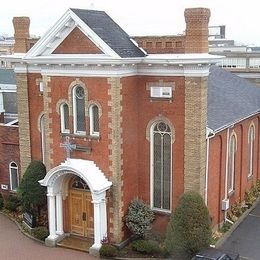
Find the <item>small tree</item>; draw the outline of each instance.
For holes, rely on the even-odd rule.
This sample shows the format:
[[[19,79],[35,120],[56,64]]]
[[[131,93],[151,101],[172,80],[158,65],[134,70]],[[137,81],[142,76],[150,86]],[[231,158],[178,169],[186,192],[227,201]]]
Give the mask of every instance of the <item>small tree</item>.
[[[144,238],[147,233],[151,228],[151,224],[154,219],[154,214],[150,208],[145,203],[140,200],[136,199],[134,199],[130,204],[128,209],[128,213],[125,218],[125,221],[127,226],[133,234],[141,238]]]
[[[46,169],[44,165],[41,161],[32,161],[26,170],[24,174],[20,185],[18,189],[18,194],[21,199],[21,202],[23,211],[28,211],[35,214],[40,215],[40,210],[41,206],[46,205],[46,187],[41,186],[38,181],[44,178],[46,174]]]
[[[187,192],[181,196],[175,211],[172,215],[169,223],[167,229],[165,244],[167,250],[177,256],[181,257],[181,259],[189,259],[196,253],[200,250],[204,248],[209,247],[211,240],[212,236],[211,223],[209,213],[207,208],[202,197],[198,193],[194,192]]]

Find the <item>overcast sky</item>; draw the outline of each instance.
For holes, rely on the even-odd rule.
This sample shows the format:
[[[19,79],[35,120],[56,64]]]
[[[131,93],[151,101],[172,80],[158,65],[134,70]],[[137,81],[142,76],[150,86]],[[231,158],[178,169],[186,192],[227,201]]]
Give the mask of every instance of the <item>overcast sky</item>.
[[[2,1],[0,11],[0,35],[3,34],[13,35],[12,16],[30,16],[31,22],[30,33],[39,36],[45,33],[69,7],[87,9],[89,8],[106,11],[129,35],[169,35],[181,33],[185,30],[184,13],[184,9],[190,7],[207,7],[211,9],[211,14],[210,25],[226,25],[226,37],[247,44],[254,44],[260,46],[260,4],[259,0],[243,0],[239,1],[233,0],[139,0],[39,0],[9,0]]]

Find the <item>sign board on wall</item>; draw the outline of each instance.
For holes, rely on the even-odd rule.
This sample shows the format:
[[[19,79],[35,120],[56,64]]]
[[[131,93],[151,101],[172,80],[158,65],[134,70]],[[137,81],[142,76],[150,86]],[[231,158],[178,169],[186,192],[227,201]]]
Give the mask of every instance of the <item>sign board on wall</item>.
[[[8,190],[8,185],[4,184],[1,184],[1,189],[4,190]]]
[[[34,215],[28,212],[25,212],[23,215],[23,220],[30,228],[34,228],[36,225],[36,219]]]

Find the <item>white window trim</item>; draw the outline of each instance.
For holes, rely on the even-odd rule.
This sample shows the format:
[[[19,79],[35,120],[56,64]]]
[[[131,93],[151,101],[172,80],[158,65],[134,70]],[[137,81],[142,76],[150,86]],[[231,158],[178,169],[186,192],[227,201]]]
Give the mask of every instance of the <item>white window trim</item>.
[[[170,128],[171,132],[171,163],[170,168],[171,166],[170,177],[170,184],[171,182],[170,189],[170,210],[158,208],[154,207],[153,203],[154,195],[154,188],[153,190],[154,184],[154,169],[153,165],[154,167],[153,161],[154,163],[154,137],[153,132],[154,126],[159,122],[157,121],[153,123],[150,128],[150,206],[152,210],[165,213],[171,213],[172,207],[172,164],[173,166],[172,157],[173,150],[172,147],[172,136],[173,132],[170,126],[167,122],[161,121],[167,124]]]
[[[64,111],[64,107],[65,105],[69,106],[68,105],[67,103],[62,103],[60,106],[60,119],[61,129],[61,133],[69,133],[70,131],[70,129],[66,129],[65,126],[65,120]],[[68,108],[69,110],[69,107]]]
[[[236,161],[235,163],[236,157],[237,143],[237,139],[235,134],[233,134],[230,136],[229,143],[229,149],[228,164],[230,164],[231,154],[230,155],[231,143],[232,145],[231,141],[234,136],[235,142],[234,153],[232,157],[233,157],[233,161],[231,177],[231,187],[228,187],[228,194],[232,193],[235,189],[234,185],[235,177],[235,171]],[[230,174],[228,171],[228,180],[229,178],[229,174]],[[228,166],[228,170],[229,172],[229,168]],[[229,186],[229,183],[228,184]]]
[[[42,161],[45,165],[46,161],[46,151],[45,136],[45,127],[44,122],[45,118],[44,117],[44,113],[40,118],[40,126],[41,142],[41,149],[42,157]]]
[[[17,183],[17,188],[19,187],[19,178],[18,169],[17,162],[16,164],[13,160],[9,165],[9,172],[10,186],[10,190],[14,192],[18,191],[17,190],[17,189],[13,189],[12,176],[11,169],[16,169]],[[17,166],[15,167],[10,165],[15,164]]]
[[[98,109],[98,117],[100,112],[100,111],[99,107],[95,104],[92,104],[89,108],[90,125],[90,135],[93,136],[99,137],[100,135],[100,130],[99,132],[95,132],[94,129],[94,119],[93,112],[93,108],[95,105]]]
[[[253,175],[253,165],[254,149],[255,132],[255,128],[254,124],[251,124],[249,128],[248,135],[248,149],[251,149],[250,154],[250,158],[248,158],[249,167],[248,170],[248,178],[252,177]],[[251,129],[253,132],[253,138],[250,137],[252,137],[251,134]]]
[[[73,98],[72,97],[73,103],[73,124],[74,134],[82,135],[86,135],[86,131],[78,131],[77,128],[77,115],[76,100],[76,96],[75,91],[77,87],[82,87],[84,89],[84,93],[85,93],[85,89],[80,85],[75,85],[73,88],[72,94]],[[85,110],[85,105],[84,108]],[[86,114],[85,115],[86,117]]]

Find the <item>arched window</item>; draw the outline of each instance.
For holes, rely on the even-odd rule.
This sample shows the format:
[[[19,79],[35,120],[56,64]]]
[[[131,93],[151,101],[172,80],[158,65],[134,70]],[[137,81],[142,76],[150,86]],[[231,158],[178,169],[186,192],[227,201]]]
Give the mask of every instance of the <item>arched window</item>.
[[[42,157],[42,161],[45,165],[46,161],[46,145],[45,130],[45,117],[43,114],[40,119],[40,126],[41,142],[41,147]]]
[[[172,188],[171,179],[172,151],[172,135],[170,127],[162,121],[152,125],[151,132],[151,169],[152,173],[151,176],[152,180],[151,191],[152,192],[151,196],[152,208],[160,210],[170,211],[171,205],[171,186]]]
[[[89,109],[90,123],[90,135],[99,136],[99,110],[98,106],[94,104],[95,105],[91,105]]]
[[[67,104],[66,103],[62,103],[60,106],[60,112],[61,128],[61,133],[69,133],[69,108]]]
[[[237,147],[236,141],[236,137],[233,133],[230,137],[229,144],[228,165],[228,178],[227,182],[228,186],[227,185],[229,194],[230,193],[234,190],[234,186],[235,170],[235,163],[236,145]]]
[[[10,182],[10,188],[12,191],[16,191],[18,187],[19,183],[18,176],[18,168],[16,163],[14,162],[13,162],[9,164],[9,168]]]
[[[248,136],[248,177],[251,177],[253,174],[253,169],[254,153],[254,144],[255,134],[255,130],[254,125],[252,125],[249,127]]]
[[[79,85],[76,85],[73,89],[73,108],[74,126],[74,133],[84,134],[85,132],[85,92],[83,87]]]

